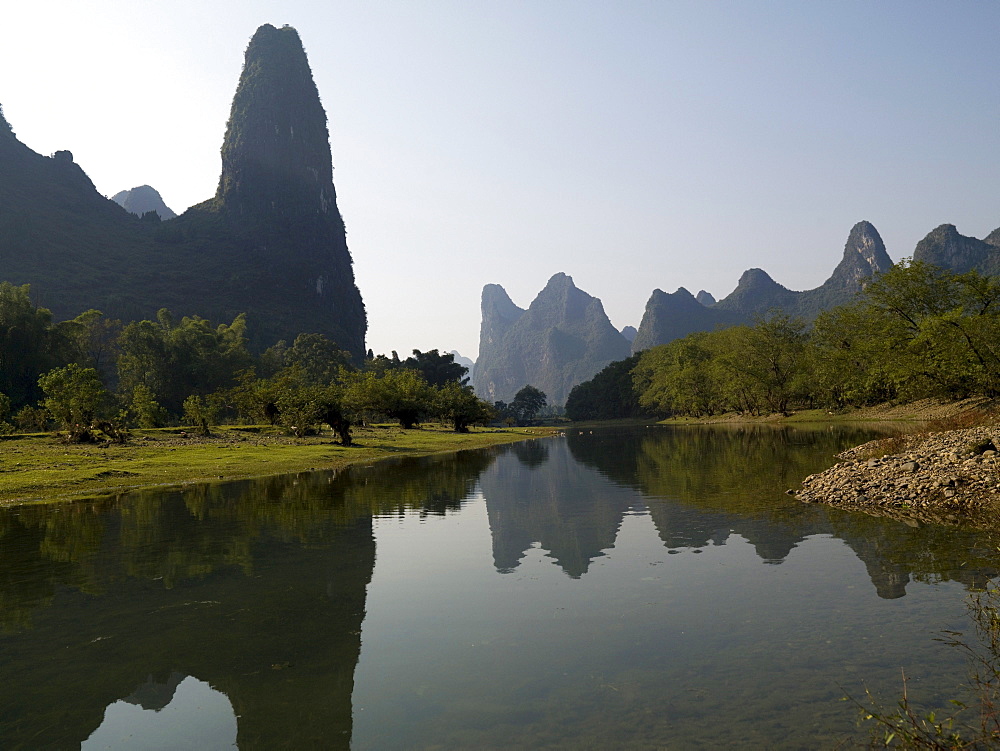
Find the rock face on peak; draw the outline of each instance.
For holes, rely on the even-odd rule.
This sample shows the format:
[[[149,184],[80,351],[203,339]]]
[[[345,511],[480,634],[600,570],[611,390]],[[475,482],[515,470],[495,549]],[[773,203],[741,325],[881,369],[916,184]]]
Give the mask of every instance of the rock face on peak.
[[[474,382],[476,393],[490,401],[510,401],[523,386],[530,384],[545,392],[551,404],[562,405],[572,387],[590,378],[612,361],[623,359],[629,355],[629,343],[608,319],[600,300],[577,288],[569,275],[558,273],[552,277],[527,310],[517,308],[499,285],[487,285],[483,292],[483,322]]]
[[[950,224],[943,224],[933,230],[918,243],[913,254],[913,260],[927,262],[960,273],[975,269],[985,274],[993,275],[1000,274],[1000,229],[996,230],[988,236],[985,241],[959,234],[956,227]]]
[[[853,227],[846,242],[843,258],[823,287],[842,289],[855,293],[859,292],[870,277],[888,270],[893,264],[885,249],[883,241],[875,227],[869,221],[861,221]]]
[[[869,278],[890,268],[892,264],[877,229],[869,222],[863,221],[854,225],[849,234],[841,260],[829,278],[819,287],[801,292],[789,290],[776,282],[761,269],[749,269],[741,278],[736,290],[714,307],[742,314],[748,321],[756,314],[763,314],[772,309],[779,309],[790,315],[812,320],[822,311],[851,301],[863,288]]]
[[[646,305],[645,311],[636,336],[632,342],[632,352],[636,353],[698,331],[711,330],[721,326],[733,325],[743,320],[740,316],[731,312],[707,307],[701,303],[686,289],[682,287],[673,293],[666,293],[659,289],[654,290]]]
[[[627,341],[631,343],[635,338],[638,332],[636,328],[630,325],[622,328],[620,331]]]
[[[180,315],[197,315],[220,324],[246,312],[250,342],[259,349],[306,332],[322,333],[359,358],[365,354],[366,313],[355,280],[343,222],[337,206],[326,119],[298,33],[293,28],[264,25],[251,38],[222,147],[222,171],[216,196],[163,223],[143,221],[99,193],[68,151],[44,158],[17,140],[5,119],[0,125],[0,280],[32,285],[32,296],[61,320],[94,307],[125,321],[152,316],[163,306]]]
[[[147,185],[143,185],[128,190],[120,191],[110,199],[131,213],[140,216],[148,212],[153,211],[163,220],[175,218],[177,214],[166,206],[158,191]]]
[[[714,305],[717,301],[712,294],[704,290],[700,290],[695,296],[695,299],[701,304],[707,307]]]

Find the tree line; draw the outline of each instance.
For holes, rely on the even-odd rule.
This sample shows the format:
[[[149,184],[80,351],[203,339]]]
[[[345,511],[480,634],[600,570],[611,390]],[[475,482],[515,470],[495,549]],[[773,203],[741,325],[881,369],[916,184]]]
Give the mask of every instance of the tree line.
[[[787,413],[793,409],[862,407],[885,402],[904,402],[931,397],[953,400],[979,395],[989,397],[1000,396],[1000,280],[974,271],[958,273],[907,258],[871,281],[853,303],[822,312],[811,325],[775,310],[747,325],[694,334],[647,350],[628,360],[610,365],[591,381],[572,390],[565,407],[571,420],[633,416],[637,413],[698,416],[734,412],[746,414]]]
[[[545,395],[529,386],[511,405],[481,401],[468,384],[467,368],[454,362],[454,354],[416,350],[405,359],[369,353],[360,364],[321,333],[301,333],[290,345],[283,340],[257,355],[247,347],[245,314],[217,327],[196,316],[177,319],[167,310],[160,310],[155,319],[122,324],[92,309],[69,321],[53,322],[51,312],[31,303],[29,285],[0,284],[0,432],[42,431],[58,425],[72,442],[92,440],[99,434],[109,440],[124,440],[130,427],[154,428],[180,424],[196,426],[203,434],[221,422],[271,423],[301,437],[326,424],[349,446],[352,426],[391,419],[407,430],[431,419],[449,423],[458,432],[499,419],[512,424],[530,420],[545,403]]]

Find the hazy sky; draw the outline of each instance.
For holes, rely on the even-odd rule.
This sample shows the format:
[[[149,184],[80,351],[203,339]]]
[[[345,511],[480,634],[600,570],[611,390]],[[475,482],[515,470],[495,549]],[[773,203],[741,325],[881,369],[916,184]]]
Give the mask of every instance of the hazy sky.
[[[214,194],[220,168],[219,151],[246,44],[259,24],[290,24],[299,30],[329,119],[338,199],[370,323],[367,343],[377,352],[452,349],[476,358],[482,285],[497,282],[524,308],[555,272],[569,273],[579,287],[600,298],[615,326],[637,325],[653,288],[730,293],[744,269],[759,266],[793,290],[816,287],[832,272],[852,224],[867,218],[879,229],[894,260],[911,254],[917,241],[940,223],[953,223],[963,234],[982,237],[1000,225],[1000,101],[1000,3],[985,1],[610,2],[606,0],[319,1],[35,0],[4,5],[0,53],[0,104],[19,138],[38,153],[69,149],[103,194],[150,183],[177,212]]]

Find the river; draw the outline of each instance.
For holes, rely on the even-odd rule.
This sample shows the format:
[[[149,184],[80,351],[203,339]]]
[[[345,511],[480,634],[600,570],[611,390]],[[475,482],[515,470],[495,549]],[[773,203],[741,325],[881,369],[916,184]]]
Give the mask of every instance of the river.
[[[821,748],[850,747],[865,740],[849,696],[863,700],[866,688],[894,706],[905,670],[912,700],[941,707],[967,676],[962,654],[934,640],[942,630],[969,631],[968,594],[997,574],[999,534],[966,528],[919,525],[799,503],[783,491],[832,462],[834,453],[875,435],[863,427],[653,427],[584,431],[485,450],[249,481],[145,492],[64,505],[0,509],[0,748],[259,749]]]

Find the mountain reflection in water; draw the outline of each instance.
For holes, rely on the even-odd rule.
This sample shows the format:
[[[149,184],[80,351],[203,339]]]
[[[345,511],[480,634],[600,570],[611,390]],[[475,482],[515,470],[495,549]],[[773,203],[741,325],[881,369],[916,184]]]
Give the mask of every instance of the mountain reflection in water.
[[[807,537],[839,538],[862,561],[879,598],[902,598],[909,582],[957,582],[973,588],[995,574],[996,535],[983,531],[917,526],[798,503],[783,491],[831,462],[834,452],[872,436],[869,431],[762,428],[657,428],[598,431],[446,456],[176,490],[139,492],[90,502],[0,509],[0,748],[75,748],[99,728],[106,709],[120,700],[154,710],[168,704],[179,681],[189,675],[227,696],[236,715],[239,748],[350,748],[356,713],[352,703],[368,598],[375,568],[378,520],[413,518],[426,520],[462,513],[468,503],[485,503],[495,571],[507,577],[520,569],[528,551],[539,546],[571,580],[586,580],[593,562],[613,550],[626,517],[648,517],[667,553],[724,545],[734,535],[750,543],[762,564],[782,564]]]

